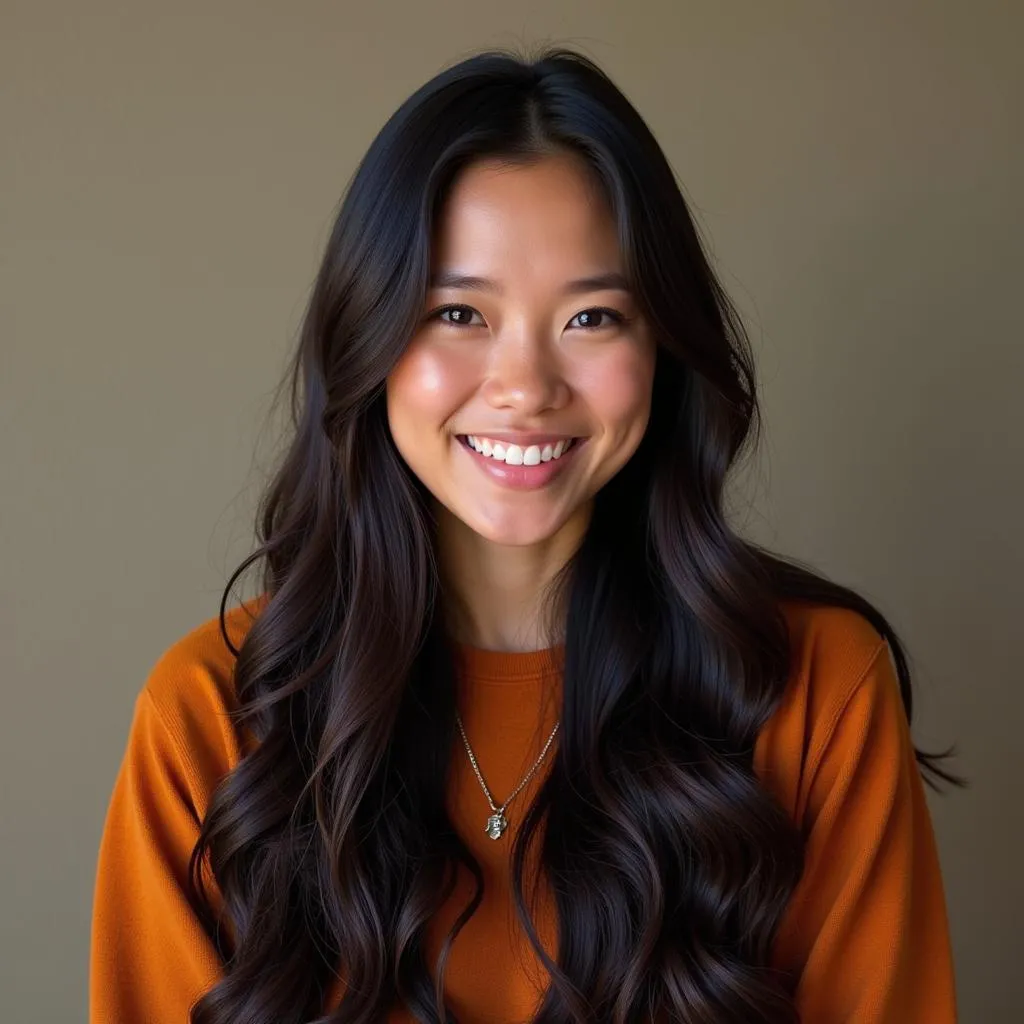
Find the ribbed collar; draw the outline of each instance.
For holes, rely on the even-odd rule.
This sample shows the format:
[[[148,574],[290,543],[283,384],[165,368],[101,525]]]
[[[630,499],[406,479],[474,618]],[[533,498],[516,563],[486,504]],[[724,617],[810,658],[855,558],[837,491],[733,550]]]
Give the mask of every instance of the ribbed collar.
[[[538,650],[528,651],[496,651],[458,642],[454,646],[455,654],[460,672],[467,681],[507,684],[517,684],[560,675],[564,665],[564,643]]]

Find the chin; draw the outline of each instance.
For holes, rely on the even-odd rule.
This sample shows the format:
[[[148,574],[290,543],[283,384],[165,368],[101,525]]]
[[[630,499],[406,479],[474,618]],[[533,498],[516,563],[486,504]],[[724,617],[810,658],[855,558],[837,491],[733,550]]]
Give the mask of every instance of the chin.
[[[525,524],[521,522],[489,523],[473,519],[464,519],[465,524],[481,537],[492,543],[507,546],[528,546],[546,542],[557,534],[562,524],[558,522],[539,524]]]

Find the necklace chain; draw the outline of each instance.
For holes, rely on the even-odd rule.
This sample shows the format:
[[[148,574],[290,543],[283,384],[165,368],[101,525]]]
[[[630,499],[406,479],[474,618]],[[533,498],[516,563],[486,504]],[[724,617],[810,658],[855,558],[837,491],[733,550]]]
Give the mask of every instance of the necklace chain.
[[[530,780],[542,762],[561,724],[557,722],[535,763],[500,807],[496,806],[493,798],[480,771],[478,763],[470,745],[460,716],[456,711],[456,720],[473,769],[491,808],[494,813],[488,818],[485,830],[492,839],[499,839],[509,824],[503,811]]]

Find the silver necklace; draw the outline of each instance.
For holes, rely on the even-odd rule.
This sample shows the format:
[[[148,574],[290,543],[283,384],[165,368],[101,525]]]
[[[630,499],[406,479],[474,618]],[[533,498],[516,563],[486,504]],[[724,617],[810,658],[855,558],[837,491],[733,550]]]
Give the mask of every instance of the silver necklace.
[[[536,771],[550,746],[559,727],[557,722],[537,760],[532,767],[501,806],[496,805],[480,771],[476,758],[471,748],[460,716],[456,711],[456,718],[471,764],[490,805],[493,814],[489,816],[484,830],[492,840],[498,840],[509,825],[504,813],[505,809],[515,796],[519,793]]]

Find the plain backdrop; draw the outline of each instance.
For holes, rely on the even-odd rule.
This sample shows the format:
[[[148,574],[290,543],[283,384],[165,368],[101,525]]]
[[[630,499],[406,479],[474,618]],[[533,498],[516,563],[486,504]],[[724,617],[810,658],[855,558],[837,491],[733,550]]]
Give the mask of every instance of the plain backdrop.
[[[3,662],[0,726],[0,986],[5,1019],[25,1024],[85,1019],[89,922],[97,847],[135,696],[161,651],[215,611],[225,577],[249,549],[252,511],[275,446],[265,421],[342,190],[373,136],[403,98],[444,66],[484,47],[557,42],[583,49],[607,70],[648,120],[677,173],[724,282],[746,318],[759,363],[767,433],[759,461],[737,480],[738,522],[756,539],[812,563],[875,601],[908,643],[918,683],[916,741],[935,750],[955,741],[971,790],[931,799],[947,888],[964,1022],[1002,1024],[1021,1020],[1022,889],[1021,690],[1024,356],[1022,337],[1024,6],[1010,2],[761,2],[745,0],[338,2],[14,3],[0,3],[0,307],[0,622]]]

